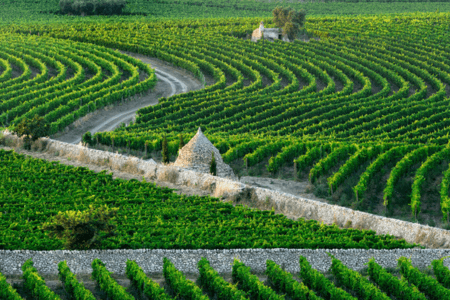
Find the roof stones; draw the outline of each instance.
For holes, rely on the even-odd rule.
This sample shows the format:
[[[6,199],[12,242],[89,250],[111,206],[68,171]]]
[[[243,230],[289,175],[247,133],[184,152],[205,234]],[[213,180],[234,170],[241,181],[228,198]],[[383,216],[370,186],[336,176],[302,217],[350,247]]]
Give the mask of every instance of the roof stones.
[[[195,171],[209,174],[210,166],[212,158],[212,152],[214,152],[214,156],[217,164],[217,176],[232,179],[237,179],[233,171],[230,166],[224,163],[219,151],[208,139],[202,132],[200,126],[196,134],[184,147],[180,149],[178,157],[173,165],[183,168]]]

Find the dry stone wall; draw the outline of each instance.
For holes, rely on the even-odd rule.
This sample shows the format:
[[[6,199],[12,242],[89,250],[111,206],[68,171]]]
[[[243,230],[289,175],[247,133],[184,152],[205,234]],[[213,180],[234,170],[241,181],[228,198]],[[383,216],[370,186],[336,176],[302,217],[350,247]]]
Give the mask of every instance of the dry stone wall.
[[[68,266],[75,275],[92,275],[92,261],[97,258],[104,262],[107,269],[117,275],[125,275],[127,259],[134,260],[143,270],[147,274],[161,274],[163,269],[163,258],[166,257],[172,261],[177,269],[184,273],[198,274],[197,263],[203,257],[207,258],[213,268],[222,274],[230,274],[234,258],[238,259],[250,267],[252,271],[262,273],[266,268],[266,261],[270,259],[292,273],[300,272],[299,261],[300,255],[304,256],[313,268],[321,272],[330,271],[331,259],[326,253],[332,254],[350,269],[357,271],[368,268],[366,264],[372,256],[377,263],[386,268],[397,268],[397,259],[402,256],[410,258],[413,266],[423,270],[431,265],[432,260],[443,258],[445,267],[450,267],[450,258],[444,258],[450,255],[450,250],[420,249],[380,250],[350,249],[255,249],[208,250],[202,249],[195,250],[139,249],[135,250],[125,249],[121,250],[99,250],[77,251],[64,250],[44,251],[20,251],[0,250],[0,272],[6,276],[17,276],[23,274],[21,267],[26,260],[31,258],[37,271],[42,275],[58,275],[58,263],[65,260]]]

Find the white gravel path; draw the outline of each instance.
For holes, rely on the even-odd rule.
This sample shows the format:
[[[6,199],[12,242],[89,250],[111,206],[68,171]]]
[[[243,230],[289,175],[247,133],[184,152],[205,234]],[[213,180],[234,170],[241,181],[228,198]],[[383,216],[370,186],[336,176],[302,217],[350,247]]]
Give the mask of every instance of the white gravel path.
[[[96,111],[76,121],[63,133],[56,134],[51,138],[61,141],[74,144],[80,143],[82,135],[89,130],[93,134],[97,132],[111,131],[118,127],[123,123],[127,124],[131,121],[135,119],[137,111],[141,108],[157,104],[159,98],[164,97],[168,98],[173,95],[203,88],[202,83],[190,73],[185,70],[171,65],[161,60],[130,52],[120,51],[123,53],[138,59],[154,68],[158,79],[156,86],[152,90],[147,92],[141,97],[135,96],[123,103],[119,103],[114,106],[110,106]]]

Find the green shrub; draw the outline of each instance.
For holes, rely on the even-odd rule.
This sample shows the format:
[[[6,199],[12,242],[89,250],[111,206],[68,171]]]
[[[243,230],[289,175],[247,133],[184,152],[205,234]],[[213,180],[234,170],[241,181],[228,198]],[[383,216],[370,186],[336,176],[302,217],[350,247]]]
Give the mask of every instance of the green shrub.
[[[212,152],[212,158],[210,168],[210,173],[215,176],[217,175],[217,172],[216,167],[217,169],[216,161],[214,156],[214,152]]]
[[[179,150],[183,147],[184,147],[185,144],[183,138],[183,136],[180,132],[179,137]]]
[[[169,157],[168,148],[168,144],[166,136],[165,135],[162,144],[162,162],[166,164],[167,163],[169,163]]]
[[[303,9],[296,11],[289,7],[290,8],[275,7],[272,12],[273,16],[273,20],[275,24],[278,28],[282,28],[283,34],[287,35],[290,40],[293,40],[300,32],[305,23],[306,17],[306,11]]]
[[[79,15],[83,14],[88,15],[115,15],[121,14],[126,5],[126,0],[60,0],[60,12],[64,14],[74,14]]]
[[[83,143],[87,144],[91,146],[93,146],[94,143],[92,137],[92,135],[89,131],[85,133],[82,137],[82,139]]]
[[[60,212],[49,222],[44,223],[41,227],[41,230],[50,230],[49,235],[51,238],[55,237],[65,240],[65,249],[70,250],[85,250],[100,246],[99,236],[98,231],[106,231],[110,234],[101,238],[105,238],[116,234],[112,231],[117,226],[108,224],[111,217],[117,215],[118,208],[113,208],[109,210],[106,206],[95,209],[90,204],[89,211],[79,212],[81,211],[72,211]]]
[[[20,123],[13,127],[12,132],[19,137],[25,136],[25,149],[31,149],[31,143],[42,137],[48,136],[50,131],[50,125],[46,122],[44,118],[36,114],[33,119],[29,120],[24,118]]]

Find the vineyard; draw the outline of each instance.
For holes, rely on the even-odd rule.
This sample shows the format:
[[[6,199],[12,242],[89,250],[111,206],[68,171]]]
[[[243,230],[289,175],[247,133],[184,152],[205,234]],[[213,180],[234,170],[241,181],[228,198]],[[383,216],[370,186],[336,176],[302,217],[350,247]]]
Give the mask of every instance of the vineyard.
[[[75,121],[95,110],[142,94],[156,85],[156,76],[149,66],[118,51],[128,51],[158,58],[190,71],[203,83],[208,76],[215,82],[202,89],[159,99],[159,104],[138,110],[135,124],[108,132],[95,133],[94,138],[101,145],[128,148],[137,151],[161,151],[162,136],[167,135],[170,154],[177,155],[179,133],[187,140],[191,138],[199,126],[238,174],[255,166],[265,169],[269,176],[277,176],[283,169],[291,168],[290,177],[307,179],[327,197],[346,206],[365,211],[376,210],[389,217],[409,208],[411,220],[417,222],[423,213],[439,215],[441,226],[449,221],[449,135],[450,57],[446,49],[449,36],[449,13],[418,13],[397,15],[342,17],[308,17],[302,38],[291,43],[261,41],[254,43],[248,39],[260,18],[153,21],[93,22],[11,25],[2,29],[0,41],[0,79],[1,85],[0,122],[11,129],[22,120],[38,114],[50,124],[51,135],[60,132]],[[271,28],[271,18],[262,18],[266,25]]]
[[[0,173],[2,208],[0,216],[0,249],[11,250],[50,250],[65,249],[62,240],[49,236],[42,225],[59,212],[72,212],[89,210],[91,206],[105,206],[118,208],[115,224],[120,224],[113,234],[100,232],[101,245],[95,249],[237,249],[244,248],[355,249],[407,249],[420,245],[407,243],[404,239],[400,240],[391,235],[377,235],[373,230],[342,229],[312,220],[299,219],[295,221],[270,211],[262,211],[223,202],[217,198],[177,195],[171,189],[157,187],[153,184],[136,180],[112,179],[112,175],[103,172],[95,173],[86,168],[69,166],[43,160],[30,158],[14,152],[0,149]]]
[[[126,259],[126,275],[132,285],[127,289],[117,283],[102,261],[96,258],[92,262],[92,278],[96,283],[96,289],[90,289],[73,274],[65,261],[58,262],[58,276],[64,288],[59,294],[49,288],[29,259],[21,267],[23,271],[21,293],[7,282],[4,276],[0,273],[0,294],[3,299],[23,299],[22,296],[31,296],[35,299],[101,299],[106,298],[111,299],[215,299],[225,300],[236,299],[357,299],[445,299],[450,296],[448,291],[450,274],[448,268],[443,266],[443,260],[434,260],[429,268],[434,273],[432,277],[427,272],[422,272],[413,266],[406,257],[399,257],[397,270],[400,276],[396,275],[377,264],[373,258],[369,259],[366,276],[345,266],[340,260],[329,254],[332,259],[331,274],[325,275],[312,268],[306,257],[300,256],[299,261],[301,270],[297,277],[285,271],[272,260],[267,260],[265,275],[267,279],[263,282],[243,263],[235,258],[231,272],[231,282],[227,281],[212,267],[206,258],[202,258],[197,264],[199,273],[196,283],[187,279],[170,260],[164,257],[163,262],[164,283],[161,285],[148,277],[135,261]],[[98,294],[106,295],[101,298]]]
[[[261,1],[160,1],[153,5],[142,1],[132,1],[124,17],[79,17],[58,15],[56,0],[42,1],[41,6],[23,0],[2,2],[0,9],[9,12],[0,18],[0,124],[11,131],[22,121],[39,115],[49,124],[52,137],[65,131],[75,122],[98,110],[143,95],[154,88],[158,82],[154,68],[123,52],[136,53],[161,60],[188,71],[206,86],[202,89],[158,99],[158,104],[139,109],[135,122],[110,132],[96,132],[91,147],[127,148],[138,153],[160,153],[164,135],[173,159],[179,149],[179,135],[187,142],[200,128],[238,175],[261,175],[308,181],[317,195],[339,205],[391,217],[407,213],[406,220],[448,229],[450,221],[450,110],[450,56],[449,52],[450,14],[422,2],[410,6],[423,12],[368,15],[383,8],[380,2],[352,6],[367,9],[356,15],[323,15],[307,15],[306,26],[295,42],[250,41],[251,34],[262,19],[266,27],[274,27],[270,13],[276,3]],[[235,249],[242,248],[403,249],[417,247],[389,235],[378,235],[373,231],[340,228],[302,219],[294,221],[270,211],[261,211],[223,202],[216,198],[179,195],[148,182],[113,180],[111,175],[30,158],[0,148],[0,250],[48,250],[65,249],[62,241],[48,235],[40,226],[59,212],[88,210],[91,206],[119,207],[117,231],[111,235],[101,234],[101,249]],[[245,284],[229,290],[245,298],[258,297],[248,291],[256,281],[245,278]],[[199,18],[191,9],[201,5],[202,12],[217,8],[219,18]],[[307,288],[290,283],[274,284],[307,293]],[[311,10],[316,5],[339,5],[350,10],[348,3],[309,3]],[[409,294],[419,300],[420,283]],[[331,299],[324,284],[319,297]],[[245,265],[232,269],[245,277]],[[374,292],[373,299],[383,299],[381,292]],[[274,293],[269,289],[257,288],[262,293]],[[342,270],[336,264],[336,280]],[[27,17],[12,19],[12,14],[23,15]],[[302,8],[303,3],[293,3],[294,8]],[[393,0],[389,7],[402,4]],[[381,281],[376,288],[384,289]]]
[[[409,255],[396,257],[397,269],[383,267],[390,254],[406,249],[427,248],[397,236],[345,226],[300,218],[294,220],[272,210],[254,209],[223,198],[181,195],[145,179],[113,179],[112,174],[34,158],[7,149],[2,130],[14,131],[20,123],[39,115],[49,125],[50,137],[55,139],[95,113],[143,97],[157,88],[163,72],[131,55],[136,54],[189,72],[204,88],[159,98],[157,104],[139,109],[133,122],[116,129],[83,136],[83,142],[94,148],[158,160],[166,137],[171,162],[178,156],[180,137],[189,142],[199,127],[238,176],[259,176],[307,183],[309,192],[328,203],[383,216],[450,230],[450,3],[367,0],[279,1],[263,0],[129,0],[122,16],[86,16],[64,15],[59,12],[59,0],[3,0],[0,7],[0,250],[18,250],[22,252],[0,252],[0,299],[310,299],[404,299],[413,300],[450,299],[450,269],[444,265],[444,255],[424,254],[418,260],[432,262],[426,269],[415,268]],[[96,243],[74,244],[50,232],[48,224],[58,216],[70,223],[93,209],[111,208],[116,214],[107,227],[87,229]],[[271,10],[278,5],[307,10],[306,24],[293,42],[260,40],[252,43],[251,35],[262,20],[266,28],[275,27]],[[150,260],[151,266],[127,258],[125,272],[129,287],[115,280],[114,268],[98,258],[101,251],[115,251],[116,262],[125,249],[153,250],[180,249],[179,257]],[[321,259],[317,251],[313,260],[294,253],[297,273],[285,271],[285,264],[264,251],[282,249],[327,249],[332,268],[323,273],[312,267]],[[358,251],[383,250],[386,259],[372,258],[355,271],[328,252],[332,250],[353,249],[347,260],[359,266]],[[70,267],[70,259],[83,261],[84,251],[65,251],[66,258],[49,260],[55,250],[93,250],[88,283],[79,280],[80,265]],[[187,251],[222,251],[217,260],[198,256],[196,277],[179,271],[194,260]],[[254,261],[226,260],[228,251],[249,250],[264,274],[256,273]],[[52,265],[58,267],[58,288],[43,279]],[[221,274],[213,264],[223,258],[229,273]],[[157,266],[160,272],[158,280],[146,271]],[[103,219],[88,224],[102,225]],[[61,232],[61,224],[52,228]],[[21,281],[13,283],[18,273]]]

